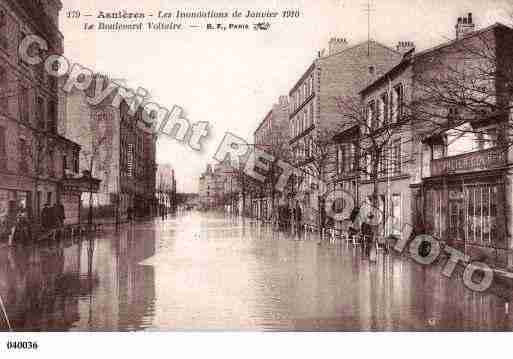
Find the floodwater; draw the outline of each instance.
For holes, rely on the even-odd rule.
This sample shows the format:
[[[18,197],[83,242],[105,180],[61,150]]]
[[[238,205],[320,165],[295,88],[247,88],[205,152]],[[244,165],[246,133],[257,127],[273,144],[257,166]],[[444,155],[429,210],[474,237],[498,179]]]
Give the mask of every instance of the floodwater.
[[[66,240],[26,247],[0,249],[0,294],[10,326],[16,331],[120,331],[143,330],[292,330],[388,331],[409,330],[513,330],[512,304],[507,295],[490,293],[475,293],[466,288],[458,274],[449,279],[440,274],[442,264],[424,267],[399,256],[379,253],[377,262],[370,262],[359,247],[340,242],[319,241],[316,235],[292,236],[256,222],[196,212],[186,212],[171,218],[122,226],[118,234],[109,229],[93,238]],[[4,314],[0,313],[0,328],[8,330]]]

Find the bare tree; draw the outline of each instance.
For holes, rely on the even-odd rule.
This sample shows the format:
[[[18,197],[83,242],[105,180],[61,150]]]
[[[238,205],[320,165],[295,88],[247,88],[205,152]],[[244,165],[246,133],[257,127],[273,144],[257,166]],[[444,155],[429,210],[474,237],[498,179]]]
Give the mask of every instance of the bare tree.
[[[100,121],[92,116],[86,123],[80,124],[83,127],[80,127],[79,132],[80,143],[86,143],[89,145],[81,150],[81,155],[87,166],[87,170],[92,177],[94,177],[98,167],[102,168],[110,164],[110,160],[108,156],[104,156],[111,137],[108,128],[108,123]],[[88,224],[92,226],[93,220],[93,207],[94,203],[93,198],[93,182],[91,181],[88,200],[89,204],[88,219]]]
[[[379,211],[384,224],[386,223],[387,211],[386,201],[382,209],[379,202],[379,180],[387,180],[392,176],[400,174],[403,165],[412,160],[406,152],[402,151],[394,152],[394,145],[396,138],[400,138],[399,146],[401,146],[412,141],[413,137],[411,129],[411,123],[412,117],[405,111],[397,115],[396,121],[384,113],[380,123],[378,112],[364,105],[360,98],[339,97],[337,101],[339,111],[343,118],[344,127],[346,130],[357,129],[358,136],[350,142],[355,147],[353,163],[353,169],[359,180],[369,180],[372,185],[372,192],[370,198],[370,203],[374,210]]]

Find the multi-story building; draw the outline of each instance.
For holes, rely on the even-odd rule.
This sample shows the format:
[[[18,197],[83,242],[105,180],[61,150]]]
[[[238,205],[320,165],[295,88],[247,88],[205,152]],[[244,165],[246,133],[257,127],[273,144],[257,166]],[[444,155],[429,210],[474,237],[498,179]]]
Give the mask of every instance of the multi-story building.
[[[288,161],[291,160],[289,144],[289,105],[287,96],[280,96],[278,103],[274,104],[271,109],[260,123],[254,133],[254,143],[256,147],[272,155],[277,159]],[[260,185],[260,190],[253,194],[252,205],[253,212],[255,216],[266,220],[271,217],[282,194],[276,192],[275,188],[275,184],[279,176],[279,170],[276,166],[272,165],[267,175],[267,179],[265,183]]]
[[[237,198],[242,195],[242,187],[239,180],[241,176],[238,174],[242,172],[237,171],[235,165],[231,165],[227,162],[215,164],[213,168],[211,164],[208,164],[205,172],[200,176],[199,183],[199,203],[201,208],[208,209],[219,208],[229,206],[230,210],[235,210],[236,206]]]
[[[501,265],[511,264],[511,258],[507,258],[507,251],[513,247],[512,234],[513,224],[512,175],[510,169],[513,159],[508,129],[512,120],[511,113],[513,73],[513,30],[499,23],[477,31],[471,14],[457,20],[455,39],[419,53],[410,53],[396,66],[364,90],[361,95],[371,117],[382,128],[395,126],[389,148],[389,163],[380,165],[382,169],[389,168],[380,175],[378,193],[386,216],[396,218],[397,235],[408,236],[412,227],[417,227],[463,250],[474,259],[499,261]],[[373,192],[367,178],[361,178],[360,197],[361,202]],[[392,109],[390,120],[387,124],[379,107]],[[400,93],[404,101],[401,106],[393,102],[395,93]],[[388,97],[389,106],[378,104]]]
[[[199,183],[199,199],[201,208],[206,209],[210,209],[218,207],[221,205],[224,192],[224,182],[217,172],[217,175],[211,165],[212,164],[208,164],[205,172],[200,176]]]
[[[87,101],[88,92],[73,90],[64,98],[66,115],[66,122],[63,127],[67,136],[81,145],[83,149],[81,155],[81,168],[91,172],[94,177],[101,179],[100,191],[92,196],[92,204],[96,214],[105,217],[118,216],[124,218],[129,207],[133,208],[138,216],[151,215],[156,203],[155,196],[157,167],[156,162],[156,135],[147,127],[142,119],[142,111],[140,107],[134,114],[130,111],[127,103],[122,101],[119,108],[113,107],[108,99],[98,105],[92,106]],[[89,194],[85,192],[82,199],[85,206],[89,206]]]
[[[0,206],[0,221],[5,224],[18,211],[23,208],[36,224],[42,207],[46,203],[52,205],[59,199],[65,207],[67,223],[78,222],[80,214],[80,194],[84,187],[95,188],[99,182],[79,177],[79,158],[80,146],[64,137],[58,128],[59,118],[63,116],[59,109],[59,92],[57,79],[45,73],[43,65],[32,66],[24,62],[18,52],[21,41],[29,34],[36,34],[44,38],[48,44],[48,54],[63,54],[63,37],[58,28],[59,15],[62,5],[59,0],[25,1],[1,0],[0,5]]]
[[[289,126],[290,146],[295,159],[295,163],[305,174],[301,185],[291,187],[291,197],[295,197],[302,211],[302,217],[305,222],[318,223],[320,213],[319,198],[314,193],[315,189],[310,179],[314,178],[331,184],[336,177],[335,158],[335,151],[331,144],[331,138],[343,128],[343,118],[336,99],[342,96],[347,97],[357,97],[360,90],[381,74],[385,73],[401,59],[401,53],[374,41],[368,41],[350,47],[345,39],[334,38],[329,41],[329,51],[328,55],[320,54],[292,88],[289,94],[290,102]]]

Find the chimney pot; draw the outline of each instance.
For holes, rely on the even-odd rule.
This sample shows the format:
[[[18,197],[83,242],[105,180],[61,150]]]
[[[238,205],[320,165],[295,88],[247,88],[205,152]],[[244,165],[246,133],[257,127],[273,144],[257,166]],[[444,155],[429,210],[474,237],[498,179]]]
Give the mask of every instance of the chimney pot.
[[[469,12],[466,16],[457,18],[459,19],[455,27],[456,31],[456,39],[460,39],[466,35],[470,34],[471,33],[475,30],[475,25],[473,22],[472,13]]]
[[[334,37],[330,39],[329,44],[329,55],[331,55],[339,52],[345,49],[345,48],[347,44],[347,40],[346,38],[338,37]]]

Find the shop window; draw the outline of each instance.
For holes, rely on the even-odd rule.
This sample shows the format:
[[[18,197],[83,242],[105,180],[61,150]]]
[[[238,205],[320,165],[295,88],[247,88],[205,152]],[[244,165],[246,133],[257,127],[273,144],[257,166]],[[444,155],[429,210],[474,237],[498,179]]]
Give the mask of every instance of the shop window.
[[[392,194],[390,201],[390,215],[388,223],[387,233],[393,235],[400,236],[401,234],[402,225],[401,221],[402,215],[402,209],[401,194]]]
[[[498,185],[489,184],[491,185],[473,185],[465,187],[466,209],[465,215],[466,217],[466,226],[465,231],[467,242],[487,246],[492,245],[499,235],[498,224],[497,202],[499,201],[499,189]]]

